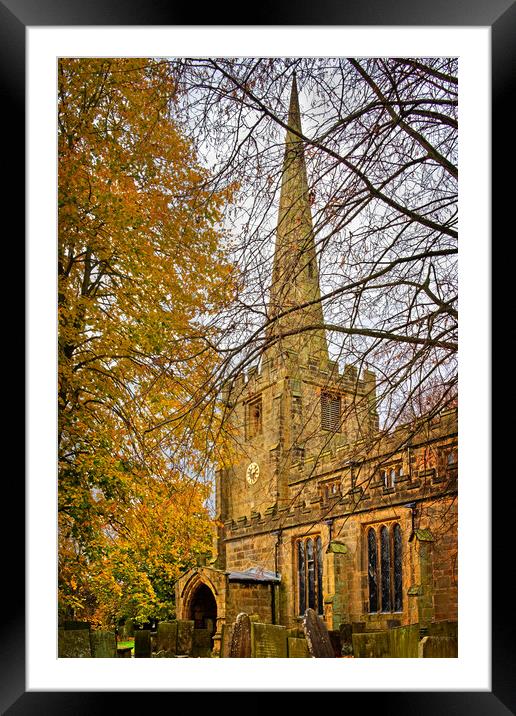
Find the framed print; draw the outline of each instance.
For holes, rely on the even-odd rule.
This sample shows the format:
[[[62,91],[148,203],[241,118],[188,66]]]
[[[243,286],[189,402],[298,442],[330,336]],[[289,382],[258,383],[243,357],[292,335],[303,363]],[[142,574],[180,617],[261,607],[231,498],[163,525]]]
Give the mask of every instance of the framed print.
[[[485,7],[450,2],[445,7],[405,2],[387,10],[377,0],[346,9],[331,1],[317,8],[281,6],[257,8],[253,25],[228,24],[207,13],[204,24],[191,24],[189,8],[164,8],[158,3],[86,4],[0,0],[0,48],[5,107],[10,107],[4,134],[13,150],[7,207],[15,204],[25,181],[27,248],[27,480],[10,478],[9,505],[27,503],[25,544],[17,520],[17,537],[6,543],[5,588],[9,603],[2,653],[1,706],[6,713],[94,713],[130,703],[144,704],[152,694],[182,691],[204,696],[233,691],[340,692],[379,707],[387,701],[390,711],[429,713],[505,714],[516,710],[512,685],[515,666],[507,597],[508,571],[499,558],[507,555],[506,518],[501,505],[508,505],[512,484],[491,482],[491,443],[501,449],[501,432],[491,432],[489,274],[494,228],[508,212],[511,182],[496,181],[515,153],[505,110],[514,84],[516,12],[508,0]],[[305,659],[292,670],[276,659],[231,664],[223,659],[100,661],[57,658],[55,606],[57,540],[54,533],[56,507],[55,462],[55,302],[56,164],[56,59],[75,57],[281,57],[457,57],[459,69],[459,116],[468,129],[459,136],[459,235],[464,242],[459,261],[459,309],[465,313],[459,332],[459,392],[465,396],[459,423],[462,428],[459,517],[459,658],[419,660],[393,658],[330,662]],[[399,536],[406,529],[423,544],[428,535],[414,524],[413,510],[398,521],[359,523],[371,546],[363,552],[369,611],[395,616],[402,611]],[[292,538],[293,609],[301,613],[309,605],[327,616],[331,606],[323,598],[321,532]],[[259,502],[275,457],[272,437],[267,459],[247,454],[241,466],[241,485],[231,498],[236,522],[244,520],[237,508],[240,500],[253,500],[253,508],[262,515],[267,507]],[[195,606],[204,620],[220,609],[219,592],[213,605],[196,581],[206,565],[200,562],[178,582],[177,603],[184,611],[182,619],[196,619]],[[268,416],[275,411],[273,397],[251,391],[245,400],[245,438],[250,445],[266,433]],[[247,591],[256,583],[272,596],[278,570],[259,574],[235,567],[228,571],[230,582]],[[321,388],[321,427],[331,429],[346,399]],[[404,477],[404,463],[393,458],[380,487],[387,491]],[[338,560],[337,522],[326,525],[331,559]],[[317,500],[328,501],[336,488],[328,472]],[[454,464],[451,442],[439,458]],[[295,401],[305,400],[293,387],[291,411],[295,423]],[[21,127],[25,100],[27,137]],[[317,269],[310,263],[306,270],[309,281]],[[496,182],[489,203],[490,172]],[[350,487],[357,477],[350,467]],[[296,446],[301,463],[304,448]],[[494,139],[490,156],[489,131]],[[493,373],[507,376],[508,368]],[[196,295],[193,281],[188,295]]]

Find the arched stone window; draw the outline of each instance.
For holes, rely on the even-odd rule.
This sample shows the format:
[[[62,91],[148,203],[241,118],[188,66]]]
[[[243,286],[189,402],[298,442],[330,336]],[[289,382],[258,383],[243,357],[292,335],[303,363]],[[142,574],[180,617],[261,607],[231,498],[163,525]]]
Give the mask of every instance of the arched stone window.
[[[248,405],[247,426],[247,437],[252,438],[262,433],[262,398],[259,396],[251,401]]]
[[[307,608],[312,608],[319,614],[323,615],[323,591],[322,587],[323,569],[323,565],[322,544],[320,536],[310,537],[297,540],[296,546],[298,575],[298,613],[303,616]]]
[[[396,523],[393,528],[393,610],[396,612],[402,611],[403,605],[402,589],[403,585],[402,574],[402,538],[400,525]]]
[[[391,612],[391,561],[390,546],[389,531],[385,525],[380,528],[380,534],[381,556],[380,560],[381,578],[381,612]]]
[[[391,523],[390,525],[372,526],[367,529],[367,556],[369,609],[370,613],[381,612],[386,613],[403,611],[402,541],[402,532],[399,523]]]
[[[369,595],[369,611],[373,613],[378,611],[378,576],[377,553],[377,546],[376,533],[374,529],[370,528],[367,535],[368,551],[368,573]]]

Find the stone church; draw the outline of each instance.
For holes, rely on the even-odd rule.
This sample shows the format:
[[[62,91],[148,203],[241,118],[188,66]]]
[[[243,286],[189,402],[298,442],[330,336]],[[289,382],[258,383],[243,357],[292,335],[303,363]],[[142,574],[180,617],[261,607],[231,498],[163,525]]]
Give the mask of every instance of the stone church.
[[[375,373],[349,365],[340,371],[337,362],[330,360],[323,322],[316,251],[303,146],[294,130],[302,131],[297,88],[294,77],[291,96],[286,139],[269,309],[269,315],[276,320],[265,329],[267,347],[259,365],[240,375],[224,395],[228,427],[236,439],[216,474],[216,536],[211,560],[185,573],[176,584],[176,618],[194,620],[196,628],[212,628],[214,653],[218,653],[223,625],[233,623],[239,611],[257,615],[258,621],[295,628],[309,606],[322,616],[330,630],[358,622],[364,631],[375,631],[395,626],[457,620],[457,411],[451,410],[414,424],[401,425],[389,433],[379,430]]]

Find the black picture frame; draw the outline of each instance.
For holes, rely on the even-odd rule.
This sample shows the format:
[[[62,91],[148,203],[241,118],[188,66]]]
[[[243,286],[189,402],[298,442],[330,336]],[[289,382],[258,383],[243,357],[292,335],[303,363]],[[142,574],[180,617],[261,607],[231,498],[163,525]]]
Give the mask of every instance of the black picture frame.
[[[242,5],[225,3],[223,15],[219,7],[203,7],[203,26],[246,24],[252,25],[449,26],[482,26],[491,28],[492,48],[492,236],[500,237],[514,191],[514,181],[504,181],[504,168],[514,166],[514,132],[507,108],[514,95],[514,78],[516,74],[516,5],[513,0],[469,1],[453,0],[428,2],[424,0],[400,0],[394,5],[386,6],[385,0],[372,0],[345,4],[336,0],[321,0],[312,4],[296,4],[292,2],[260,3],[253,8],[252,23],[241,20]],[[10,172],[5,203],[11,213],[18,206],[16,229],[12,238],[23,231],[25,165],[24,158],[25,135],[24,118],[25,92],[25,31],[28,26],[126,25],[197,25],[200,9],[184,3],[179,6],[157,0],[99,0],[86,3],[82,0],[0,0],[0,71],[4,111],[1,116],[5,149],[11,148],[12,158],[4,167]],[[514,489],[510,475],[502,472],[492,484],[492,691],[378,692],[345,692],[342,705],[348,710],[356,699],[361,708],[382,707],[383,713],[497,715],[516,713],[514,630],[511,603],[507,604],[507,543],[511,519],[504,519]],[[121,711],[128,695],[133,709],[150,696],[145,692],[25,692],[25,607],[23,595],[25,550],[21,516],[25,498],[25,486],[19,468],[6,470],[5,478],[9,480],[8,505],[17,505],[19,517],[3,548],[4,595],[7,599],[0,648],[0,712],[12,714],[92,714]],[[491,437],[492,455],[502,451],[508,443],[508,430],[501,422]],[[12,241],[16,263],[4,268],[8,272],[20,265],[19,242]],[[21,324],[9,312],[3,329],[8,331]],[[491,375],[500,375],[499,391],[506,390],[505,366]],[[501,281],[493,281],[493,302],[497,287],[511,277],[500,268]],[[503,319],[493,311],[493,333]],[[198,692],[195,699],[210,694]]]

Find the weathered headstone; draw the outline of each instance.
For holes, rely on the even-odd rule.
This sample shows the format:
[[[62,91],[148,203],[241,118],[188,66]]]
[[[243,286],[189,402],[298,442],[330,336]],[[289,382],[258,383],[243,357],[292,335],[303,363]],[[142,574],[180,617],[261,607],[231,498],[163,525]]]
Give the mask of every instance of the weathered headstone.
[[[91,631],[90,635],[91,653],[94,658],[112,658],[116,657],[116,638],[114,632],[108,631]]]
[[[390,657],[390,646],[389,631],[379,631],[375,632],[353,633],[352,637],[353,649],[353,655],[357,658],[386,658]]]
[[[91,649],[89,629],[80,629],[74,630],[58,629],[58,658],[91,658],[92,654]]]
[[[284,626],[251,622],[251,656],[254,658],[287,658],[287,630]]]
[[[341,656],[348,656],[353,653],[352,640],[352,625],[349,623],[341,623],[339,627],[341,646]]]
[[[335,658],[339,658],[341,655],[341,645],[340,632],[337,630],[329,630],[328,632],[330,639],[331,644],[333,648]]]
[[[232,640],[233,629],[233,625],[229,624],[223,624],[221,627],[221,641],[220,658],[229,658]]]
[[[82,630],[90,630],[90,623],[86,621],[77,621],[65,620],[63,623],[64,629],[73,631]]]
[[[149,630],[136,630],[134,636],[134,658],[151,658],[151,636]]]
[[[248,615],[245,613],[238,614],[232,630],[231,647],[230,645],[229,656],[231,658],[251,658],[251,622]]]
[[[313,609],[308,608],[302,621],[304,631],[311,656],[317,658],[334,658],[335,654],[327,628],[324,622],[316,613]]]
[[[288,637],[287,641],[288,655],[289,658],[311,658],[309,651],[307,642],[305,638],[292,637]]]
[[[193,636],[192,657],[211,657],[212,641],[210,629],[193,629]]]
[[[441,621],[439,622],[433,622],[429,624],[427,628],[428,636],[441,636],[456,637],[457,639],[458,633],[458,625],[456,621]]]
[[[366,623],[364,622],[352,622],[351,627],[352,625],[352,633],[361,633],[365,632],[366,627]]]
[[[426,636],[419,643],[418,654],[419,658],[457,658],[458,654],[458,643],[456,637],[438,636]]]
[[[419,624],[414,624],[394,628],[389,630],[389,656],[393,658],[418,658],[419,630]]]
[[[194,620],[177,620],[177,642],[176,653],[179,655],[190,655],[192,651],[193,642]]]
[[[163,656],[171,656],[177,654],[177,641],[178,625],[176,621],[169,622],[159,622],[157,630],[157,635],[156,652],[164,652]]]

